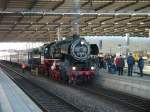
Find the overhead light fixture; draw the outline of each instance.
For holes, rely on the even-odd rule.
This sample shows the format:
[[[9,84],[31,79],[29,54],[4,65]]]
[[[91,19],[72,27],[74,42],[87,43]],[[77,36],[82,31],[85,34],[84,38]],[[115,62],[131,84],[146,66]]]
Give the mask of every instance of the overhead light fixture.
[[[123,30],[127,30],[129,29],[125,29]]]
[[[48,25],[48,22],[46,22],[46,25]]]
[[[137,31],[139,29],[136,28],[135,30]]]
[[[62,25],[63,23],[64,22],[59,23]]]
[[[103,24],[107,24],[104,22],[100,23]]]
[[[129,24],[133,24],[131,23],[126,23]]]
[[[150,29],[146,28],[144,29],[146,30],[150,30]]]
[[[132,16],[135,16],[136,14],[137,13],[132,13]]]
[[[99,13],[96,15],[100,15],[99,16],[103,14]]]
[[[42,15],[40,14],[45,15],[101,15],[99,14],[104,15],[134,15],[132,16],[137,15],[146,15],[150,16],[150,13],[127,13],[129,12],[118,13],[114,12],[110,13],[98,13],[90,12],[92,13],[88,12],[87,13],[79,12],[75,12],[69,13],[71,12],[67,13],[61,13],[53,12],[43,11],[45,12],[41,11],[29,11],[31,12],[27,11],[19,11],[16,13],[21,14],[35,14]],[[13,14],[17,12],[9,11],[0,11],[1,14]]]
[[[141,25],[146,23],[144,23],[144,22],[140,22]]]
[[[93,23],[89,22],[88,25],[89,23],[89,25]]]
[[[113,23],[117,25],[119,23]]]
[[[97,30],[95,29],[97,28],[93,28],[93,31]]]
[[[105,27],[104,30],[107,30]]]
[[[120,13],[115,13],[115,16],[118,16],[119,14]]]

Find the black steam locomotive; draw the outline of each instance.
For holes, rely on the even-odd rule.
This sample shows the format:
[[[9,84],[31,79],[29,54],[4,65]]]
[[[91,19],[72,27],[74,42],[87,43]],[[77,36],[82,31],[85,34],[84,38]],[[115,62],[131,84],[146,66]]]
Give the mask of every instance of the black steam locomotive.
[[[43,45],[41,48],[32,49],[29,51],[22,52],[10,57],[11,62],[16,63],[20,65],[24,65],[25,63],[31,70],[35,70],[33,69],[38,68],[38,72],[41,74],[49,75],[52,79],[57,80],[62,80],[70,82],[70,83],[75,82],[75,83],[79,81],[88,81],[92,79],[94,79],[93,78],[97,72],[97,61],[98,63],[96,56],[98,55],[99,49],[98,51],[98,46],[95,44],[89,44],[84,38],[80,38],[80,36],[76,35],[74,35],[74,36],[66,38],[65,40],[62,40]]]
[[[55,80],[63,80],[71,82],[83,81],[87,81],[92,79],[95,75],[97,71],[96,56],[98,55],[99,49],[98,51],[98,46],[95,44],[89,44],[84,38],[80,38],[78,35],[75,35],[71,37],[64,40],[59,41],[51,43],[52,44],[47,44],[44,49],[44,65],[50,76]]]

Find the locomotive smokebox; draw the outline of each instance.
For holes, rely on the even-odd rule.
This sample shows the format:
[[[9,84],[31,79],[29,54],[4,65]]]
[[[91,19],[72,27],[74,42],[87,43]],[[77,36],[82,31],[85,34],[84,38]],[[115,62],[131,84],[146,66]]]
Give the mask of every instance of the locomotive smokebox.
[[[86,60],[90,58],[90,46],[86,41],[84,38],[79,38],[75,40],[71,45],[71,50],[70,48],[72,57],[74,57],[74,59],[82,61]]]

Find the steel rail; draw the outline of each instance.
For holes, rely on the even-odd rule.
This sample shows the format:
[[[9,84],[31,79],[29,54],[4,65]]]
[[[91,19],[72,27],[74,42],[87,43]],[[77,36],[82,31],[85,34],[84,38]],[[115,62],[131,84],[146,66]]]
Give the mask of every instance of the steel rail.
[[[59,108],[60,109],[62,109],[58,111],[65,112],[83,112],[83,111],[79,109],[79,108],[56,95],[55,93],[55,95],[52,93],[41,87],[30,80],[26,78],[16,71],[4,65],[3,66],[0,62],[0,67],[3,68],[4,71],[6,71],[8,76],[23,90],[37,105],[45,112],[57,112]],[[28,86],[29,87],[24,87],[24,86]],[[53,109],[56,108],[56,110]],[[11,76],[10,74],[11,71]],[[32,92],[29,92],[30,91]],[[53,106],[55,107],[52,107]]]

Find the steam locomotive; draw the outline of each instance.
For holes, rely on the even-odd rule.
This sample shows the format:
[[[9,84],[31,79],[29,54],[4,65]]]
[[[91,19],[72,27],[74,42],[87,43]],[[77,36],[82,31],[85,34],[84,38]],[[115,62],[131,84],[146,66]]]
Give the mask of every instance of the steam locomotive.
[[[69,81],[69,83],[83,81],[87,81],[92,79],[95,75],[97,71],[96,56],[97,56],[99,52],[98,47],[96,44],[88,44],[84,38],[81,38],[77,35],[75,35],[62,41],[54,42],[45,46],[44,49],[44,64],[47,71],[48,69],[48,74],[55,80],[62,80]]]
[[[28,68],[32,70],[35,68],[38,68],[38,72],[41,74],[50,76],[53,80],[60,80],[67,81],[70,83],[82,82],[86,82],[93,79],[98,71],[97,56],[99,52],[98,46],[95,44],[90,44],[83,38],[77,35],[73,35],[72,37],[69,37],[64,40],[62,40],[43,45],[41,48],[36,48],[32,49],[29,51],[18,53],[15,55],[10,55],[10,61],[14,63],[20,64],[20,65],[24,63],[27,64]]]

